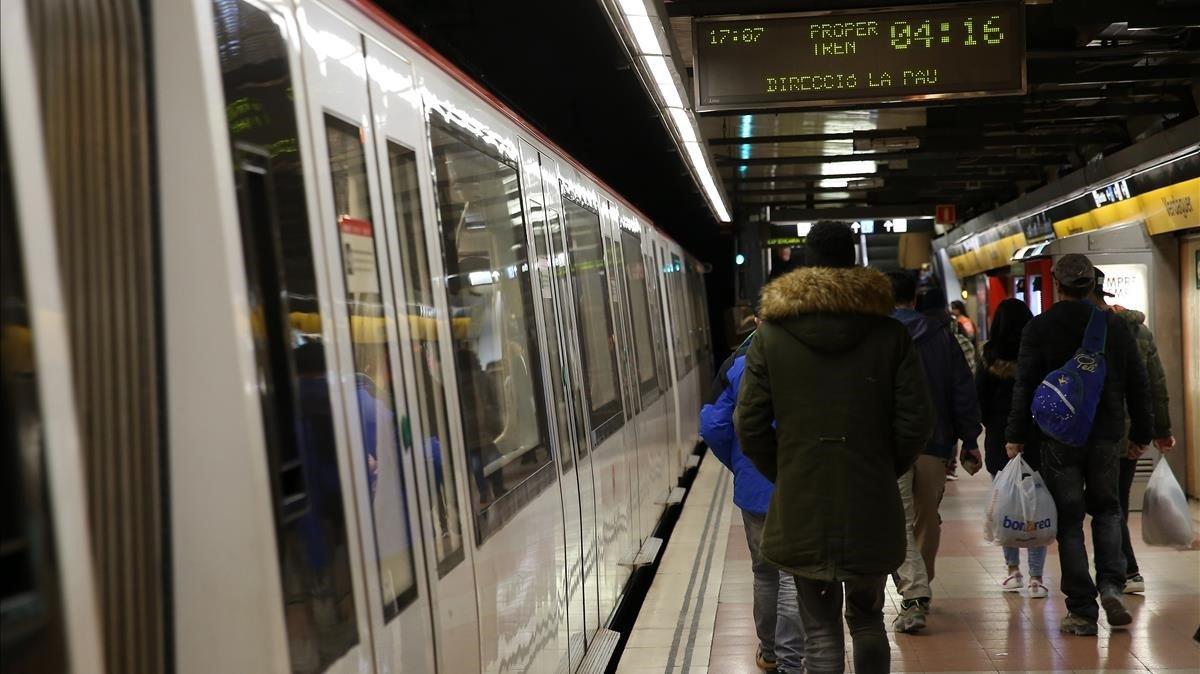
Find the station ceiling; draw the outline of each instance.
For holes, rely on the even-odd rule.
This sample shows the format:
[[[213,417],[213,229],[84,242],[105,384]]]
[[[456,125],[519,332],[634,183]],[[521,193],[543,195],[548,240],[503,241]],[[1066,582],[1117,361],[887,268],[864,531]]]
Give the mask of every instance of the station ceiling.
[[[957,204],[959,221],[977,215],[1144,136],[1196,116],[1200,94],[1200,3],[1175,0],[1057,0],[1026,3],[1027,94],[1021,95],[882,105],[878,104],[701,114],[701,129],[713,153],[734,208],[743,212],[766,205],[786,211],[791,219],[812,219],[829,213],[848,218],[931,215],[937,203]],[[795,2],[776,0],[672,0],[665,4],[678,55],[691,73],[692,19],[696,17],[879,7],[881,3],[856,0]]]

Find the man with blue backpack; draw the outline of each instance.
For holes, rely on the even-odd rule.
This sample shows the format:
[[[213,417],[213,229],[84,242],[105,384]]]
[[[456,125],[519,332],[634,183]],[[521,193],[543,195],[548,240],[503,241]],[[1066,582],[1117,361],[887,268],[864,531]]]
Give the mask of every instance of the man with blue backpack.
[[[759,645],[756,655],[756,664],[767,672],[803,672],[804,634],[800,619],[794,578],[765,560],[761,552],[761,539],[774,485],[761,474],[741,451],[734,429],[733,417],[745,363],[745,356],[753,338],[752,333],[722,365],[714,383],[713,401],[703,406],[700,415],[700,434],[716,458],[734,474],[734,503],[742,512],[754,577],[753,614]]]
[[[1087,301],[1096,283],[1096,270],[1087,256],[1067,253],[1052,268],[1059,302],[1029,322],[1022,333],[1011,411],[1006,430],[1007,452],[1011,458],[1022,451],[1027,443],[1038,443],[1042,457],[1042,473],[1059,513],[1058,538],[1063,592],[1069,613],[1061,622],[1061,631],[1084,636],[1097,635],[1098,597],[1111,627],[1127,626],[1133,619],[1124,603],[1125,561],[1122,551],[1121,508],[1118,492],[1119,459],[1126,454],[1125,411],[1130,415],[1129,440],[1142,448],[1151,442],[1152,420],[1147,372],[1126,322]],[[1084,514],[1091,514],[1096,575],[1093,583],[1083,532]]]

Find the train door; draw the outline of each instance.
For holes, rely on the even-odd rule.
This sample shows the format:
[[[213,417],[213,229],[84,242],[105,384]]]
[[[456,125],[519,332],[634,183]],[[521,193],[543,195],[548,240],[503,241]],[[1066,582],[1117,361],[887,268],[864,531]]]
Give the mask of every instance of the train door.
[[[660,241],[656,247],[657,276],[662,310],[665,363],[668,381],[671,385],[672,408],[675,412],[669,424],[672,434],[672,442],[670,446],[670,458],[673,475],[681,475],[683,466],[682,457],[682,441],[680,431],[680,398],[682,373],[676,368],[677,358],[676,353],[678,348],[677,331],[682,328],[678,323],[677,310],[671,297],[670,286],[670,273],[664,247]]]
[[[601,212],[607,212],[604,225],[606,267],[616,331],[613,336],[617,343],[618,361],[625,422],[621,430],[622,454],[626,476],[626,493],[630,524],[629,562],[634,563],[636,554],[645,538],[642,531],[640,499],[638,449],[639,438],[636,420],[640,409],[639,395],[634,385],[633,354],[626,291],[626,269],[619,245],[622,218],[626,218],[613,203],[605,201]]]
[[[669,353],[664,334],[665,325],[663,308],[660,293],[660,276],[659,265],[655,262],[657,246],[657,233],[647,228],[644,232],[641,252],[644,262],[644,271],[647,285],[649,321],[652,335],[652,354],[654,365],[656,386],[663,410],[661,419],[655,422],[655,427],[661,435],[659,451],[668,490],[674,486],[677,475],[670,451],[675,445],[673,426],[675,417],[675,401],[669,375]]]
[[[23,2],[6,0],[2,3],[4,47],[2,61],[3,101],[0,122],[0,338],[0,475],[3,529],[0,533],[0,557],[4,571],[0,608],[3,638],[0,642],[0,668],[4,671],[104,671],[95,589],[82,457],[77,431],[63,300],[60,290],[51,203],[45,165],[33,58]]]
[[[317,3],[303,3],[297,13],[305,45],[305,69],[320,208],[313,220],[324,247],[333,326],[338,393],[349,450],[341,461],[352,478],[348,485],[360,545],[350,555],[354,562],[360,621],[370,626],[375,661],[380,671],[430,671],[434,666],[427,568],[417,496],[411,426],[403,392],[405,369],[401,366],[392,279],[379,177],[382,160],[365,73],[367,66],[364,39],[355,28]],[[399,63],[395,78],[412,80]]]
[[[522,139],[518,141],[522,170],[522,185],[533,250],[533,272],[543,325],[542,342],[545,346],[546,374],[551,440],[558,463],[564,527],[560,570],[565,590],[564,622],[559,628],[566,633],[569,666],[573,670],[582,662],[588,639],[584,623],[586,609],[583,579],[583,527],[570,401],[571,391],[562,329],[557,310],[553,238],[562,227],[557,205],[548,208],[547,181],[557,190],[557,173],[547,170],[543,179],[543,161],[551,161]]]
[[[648,291],[647,269],[642,251],[642,226],[635,217],[622,217],[618,240],[623,269],[623,296],[630,340],[629,370],[631,385],[639,403],[635,426],[637,439],[636,452],[638,471],[638,504],[641,514],[641,536],[643,540],[651,535],[666,500],[669,484],[666,476],[665,459],[664,407],[655,372],[654,343]]]
[[[591,440],[584,388],[583,364],[577,318],[575,289],[572,283],[558,167],[555,158],[540,155],[550,246],[553,263],[553,276],[558,319],[563,340],[563,355],[567,362],[564,372],[568,390],[566,403],[575,454],[576,472],[581,529],[580,533],[584,605],[584,632],[589,640],[601,626],[599,603],[600,571],[600,523],[598,517],[596,489]]]

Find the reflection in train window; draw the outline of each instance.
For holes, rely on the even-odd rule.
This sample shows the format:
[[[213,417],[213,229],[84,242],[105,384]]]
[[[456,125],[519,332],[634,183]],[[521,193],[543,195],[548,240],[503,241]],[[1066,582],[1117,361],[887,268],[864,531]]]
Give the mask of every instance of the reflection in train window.
[[[517,169],[490,147],[434,116],[430,126],[446,272],[447,293],[453,323],[453,348],[464,439],[476,522],[476,539],[480,544],[555,480],[548,446],[530,270]]]
[[[560,359],[563,348],[556,318],[554,295],[554,272],[552,243],[556,240],[561,226],[558,211],[534,205],[531,210],[531,227],[534,246],[539,294],[542,302],[546,336],[547,359],[549,364],[552,399],[554,403],[556,435],[559,461],[564,474],[573,466],[573,454],[569,449],[571,440],[568,416],[568,383],[565,378],[565,370]]]
[[[693,309],[693,322],[691,328],[691,334],[692,338],[691,349],[694,354],[695,364],[699,365],[704,357],[705,348],[706,322],[705,318],[706,314],[704,287],[702,276],[696,268],[695,263],[689,263],[687,269],[688,297]]]
[[[213,7],[233,155],[260,396],[274,505],[285,624],[293,672],[322,671],[359,641],[332,410],[310,232],[287,45],[278,18],[241,0],[220,0]]]
[[[26,295],[24,268],[17,229],[15,200],[18,196],[13,187],[5,119],[0,117],[3,139],[0,143],[0,346],[0,550],[0,623],[3,627],[0,656],[4,671],[54,672],[67,671],[65,629],[62,612],[57,555],[48,503],[44,430],[38,395],[38,374],[34,351],[31,312]]]
[[[622,408],[619,386],[616,335],[610,299],[610,288],[605,267],[604,241],[601,234],[601,222],[598,214],[568,199],[564,199],[566,232],[570,254],[570,273],[575,291],[575,302],[584,376],[590,410],[590,426],[598,442],[620,427]]]
[[[439,575],[443,576],[464,559],[456,477],[447,410],[433,282],[420,203],[416,157],[413,151],[390,140],[387,144],[398,235],[398,243],[404,283],[405,303],[400,313],[402,321],[407,319],[406,348],[410,351],[415,369],[413,376],[417,399],[410,402],[419,416],[419,434],[411,439],[417,450],[424,453],[427,481],[433,491],[433,540]]]
[[[646,274],[640,249],[640,240],[632,233],[622,230],[621,237],[621,248],[627,282],[626,289],[631,320],[637,373],[643,409],[657,398],[658,392],[655,363],[653,354],[654,342],[651,333],[651,325]]]
[[[371,518],[375,534],[381,596],[386,622],[417,597],[415,573],[398,424],[383,301],[368,190],[365,155],[359,128],[327,114],[325,119],[336,226],[338,230],[355,375],[355,389],[363,446],[361,451],[367,478]]]

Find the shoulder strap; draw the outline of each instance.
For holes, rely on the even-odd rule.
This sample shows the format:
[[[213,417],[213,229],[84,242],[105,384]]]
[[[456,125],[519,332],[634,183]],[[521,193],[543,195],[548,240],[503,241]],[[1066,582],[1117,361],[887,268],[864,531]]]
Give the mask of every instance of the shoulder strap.
[[[1081,346],[1088,351],[1094,353],[1101,353],[1105,352],[1107,332],[1107,312],[1093,307]]]

